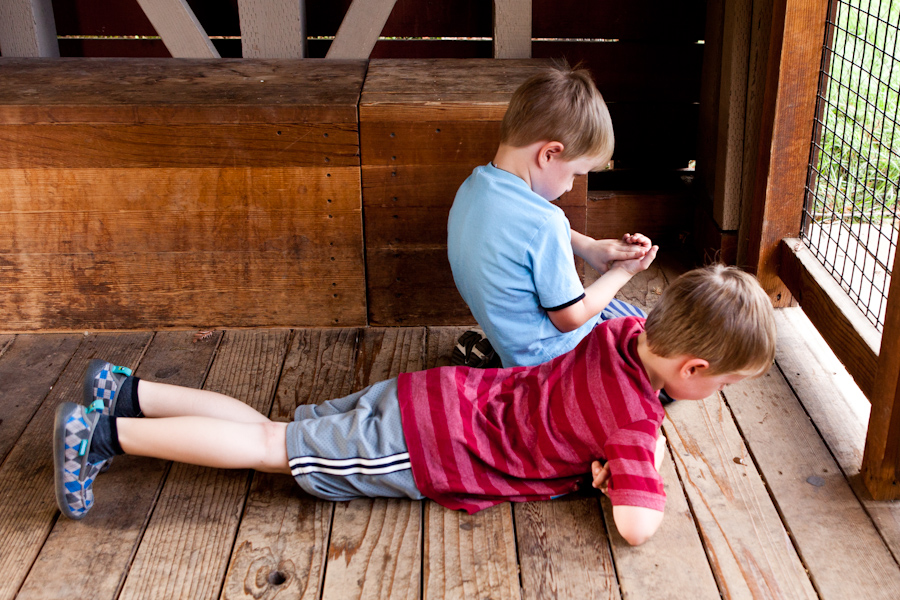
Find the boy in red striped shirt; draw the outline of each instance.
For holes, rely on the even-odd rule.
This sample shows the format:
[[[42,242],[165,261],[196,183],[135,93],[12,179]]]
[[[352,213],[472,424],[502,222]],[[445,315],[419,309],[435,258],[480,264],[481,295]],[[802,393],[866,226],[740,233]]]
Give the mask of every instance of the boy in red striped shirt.
[[[654,533],[662,520],[665,496],[658,470],[665,450],[659,430],[664,414],[657,391],[664,386],[674,399],[703,399],[730,384],[765,373],[775,356],[775,325],[770,301],[754,278],[734,268],[716,266],[689,272],[671,284],[646,320],[630,316],[601,323],[573,350],[539,366],[481,370],[459,365],[403,374],[340,399],[298,407],[291,423],[273,422],[240,401],[216,393],[139,380],[126,369],[93,360],[85,376],[85,404],[63,403],[56,412],[54,451],[57,500],[63,514],[80,520],[93,505],[92,480],[114,454],[129,453],[222,468],[245,468],[292,474],[303,490],[331,501],[366,496],[429,498],[449,508],[474,512],[501,502],[549,499],[575,490],[586,475],[611,498],[616,527],[629,544],[642,544]]]

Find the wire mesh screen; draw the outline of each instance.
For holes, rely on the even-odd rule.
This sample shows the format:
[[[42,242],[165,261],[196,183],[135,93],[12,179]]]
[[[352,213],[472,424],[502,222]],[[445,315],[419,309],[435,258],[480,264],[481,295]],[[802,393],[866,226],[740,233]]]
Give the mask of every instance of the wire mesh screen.
[[[900,127],[898,123],[898,98],[900,94],[900,60],[898,56],[898,28],[900,24],[900,0],[831,0],[820,74],[816,118],[812,142],[801,238],[877,329],[882,331],[886,301],[898,238],[897,198],[900,175]]]

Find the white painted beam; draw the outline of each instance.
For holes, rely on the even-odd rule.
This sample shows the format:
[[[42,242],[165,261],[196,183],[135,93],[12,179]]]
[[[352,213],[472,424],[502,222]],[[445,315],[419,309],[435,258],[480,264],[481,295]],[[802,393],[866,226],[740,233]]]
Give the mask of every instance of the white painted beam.
[[[4,57],[59,57],[59,50],[51,0],[0,0],[0,51]]]
[[[512,59],[531,58],[532,26],[532,0],[494,0],[493,7],[494,58],[503,59]]]
[[[138,0],[139,4],[172,56],[176,58],[219,58],[219,55],[202,26],[185,0]]]
[[[306,49],[306,20],[304,0],[240,0],[238,4],[243,58],[305,58],[307,54]]]
[[[367,59],[375,45],[394,6],[396,0],[353,0],[327,53],[326,58],[335,59]]]

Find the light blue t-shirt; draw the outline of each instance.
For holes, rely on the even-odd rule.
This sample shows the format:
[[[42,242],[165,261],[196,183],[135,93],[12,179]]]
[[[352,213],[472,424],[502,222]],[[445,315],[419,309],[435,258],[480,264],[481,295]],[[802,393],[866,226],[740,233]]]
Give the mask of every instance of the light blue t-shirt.
[[[573,349],[594,327],[601,316],[594,316],[576,330],[563,334],[551,322],[546,309],[561,309],[576,302],[584,296],[584,289],[575,268],[569,223],[563,211],[534,192],[521,178],[488,164],[476,168],[459,189],[450,212],[448,224],[448,255],[457,288],[506,367],[537,365]]]

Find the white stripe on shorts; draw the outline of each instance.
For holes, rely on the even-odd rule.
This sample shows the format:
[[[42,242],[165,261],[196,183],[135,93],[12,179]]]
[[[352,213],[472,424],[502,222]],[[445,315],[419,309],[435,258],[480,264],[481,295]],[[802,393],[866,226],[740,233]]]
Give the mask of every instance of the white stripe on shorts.
[[[411,462],[405,462],[377,468],[357,467],[337,469],[312,465],[292,467],[292,476],[304,475],[312,473],[320,473],[333,475],[346,476],[357,474],[368,475],[381,475],[391,473],[398,471],[411,469]]]
[[[350,475],[354,474],[375,475],[384,474],[411,468],[410,460],[407,452],[374,459],[361,458],[333,459],[312,456],[298,457],[290,460],[289,464],[293,476],[304,474],[315,473],[323,473],[337,475]]]

